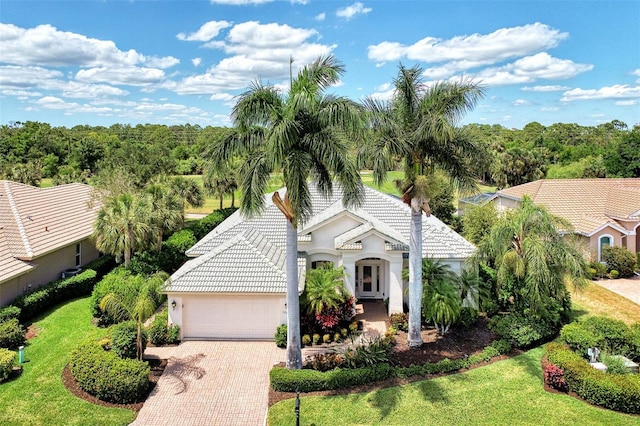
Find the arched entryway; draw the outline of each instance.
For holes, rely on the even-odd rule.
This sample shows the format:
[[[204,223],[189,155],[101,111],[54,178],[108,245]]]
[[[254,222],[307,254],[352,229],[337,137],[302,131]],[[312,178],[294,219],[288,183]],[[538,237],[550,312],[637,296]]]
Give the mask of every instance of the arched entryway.
[[[383,299],[387,297],[386,280],[385,261],[378,258],[367,258],[355,262],[355,297],[358,299]]]

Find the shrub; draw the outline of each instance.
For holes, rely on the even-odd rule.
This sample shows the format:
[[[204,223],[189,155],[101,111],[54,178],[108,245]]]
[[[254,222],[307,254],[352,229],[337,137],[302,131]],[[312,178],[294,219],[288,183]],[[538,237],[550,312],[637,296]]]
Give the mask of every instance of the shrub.
[[[317,354],[312,357],[309,363],[309,367],[314,370],[321,371],[326,371],[334,369],[340,366],[344,363],[344,358],[340,355],[336,353],[330,353],[326,354]]]
[[[185,252],[194,245],[197,241],[192,230],[188,229],[183,229],[173,234],[164,242],[161,254],[161,269],[168,272],[172,272],[178,269],[187,259]]]
[[[609,274],[611,279],[615,279],[619,278],[620,274],[617,270],[613,269],[614,270],[611,270]]]
[[[547,340],[553,337],[557,331],[551,324],[539,318],[530,317],[526,317],[514,314],[510,314],[500,318],[493,318],[489,325],[501,338],[507,339],[513,347],[522,348],[528,348]]]
[[[569,389],[590,403],[614,410],[629,413],[640,414],[640,374],[624,375],[608,374],[591,367],[588,362],[565,345],[556,343],[546,344],[545,350],[548,360],[564,371],[564,378]]]
[[[147,363],[132,359],[122,359],[112,352],[106,351],[95,341],[88,341],[81,344],[72,352],[69,366],[72,374],[80,388],[104,401],[122,404],[134,403],[142,400],[149,386],[149,377],[150,369]]]
[[[320,340],[320,335],[316,333],[317,334],[313,334],[312,339],[313,344],[315,345],[319,344]]]
[[[111,347],[112,351],[122,358],[128,358],[133,359],[137,358],[137,326],[135,322],[131,321],[126,321],[113,326],[111,333]],[[146,347],[147,341],[146,332],[142,332],[142,353]]]
[[[23,327],[17,319],[13,318],[0,324],[0,348],[12,349],[14,350],[25,343],[25,331]]]
[[[602,363],[607,366],[607,373],[612,374],[626,374],[630,372],[626,368],[624,360],[619,356],[614,355],[610,355],[606,353],[602,353],[601,356]]]
[[[390,315],[390,325],[396,329],[406,332],[408,331],[408,327],[409,313],[395,313]]]
[[[112,270],[116,265],[115,257],[111,255],[104,255],[95,260],[92,261],[83,266],[84,270],[90,269],[96,271],[96,281],[102,278],[106,274]]]
[[[306,346],[312,345],[311,344],[311,337],[307,334],[306,334],[302,336],[302,344]]]
[[[469,307],[463,307],[460,312],[459,316],[456,322],[457,325],[463,328],[469,328],[475,325],[478,319],[478,315],[477,311],[473,308]]]
[[[4,348],[0,348],[0,384],[8,378],[12,371],[15,359],[16,352]]]
[[[508,339],[500,339],[491,343],[491,347],[495,348],[499,353],[505,355],[510,353],[512,348],[512,347]]]
[[[324,334],[322,339],[323,341],[323,343],[327,344],[331,342],[331,335],[329,334]]]
[[[10,305],[0,309],[0,323],[6,322],[7,321],[11,319],[19,319],[21,313],[21,309],[16,306]]]
[[[382,338],[378,336],[369,341],[363,341],[363,343],[352,347],[349,346],[345,348],[341,354],[344,359],[344,364],[346,368],[356,368],[376,365],[389,362],[389,355],[392,345],[392,339],[386,338]]]
[[[567,344],[570,348],[585,358],[588,352],[588,349],[594,347],[601,347],[603,342],[603,337],[602,335],[587,327],[581,322],[575,322],[566,325],[562,328],[560,334],[561,340]]]
[[[594,346],[596,346],[603,351],[613,354],[630,355],[634,352],[633,334],[629,328],[624,322],[610,318],[601,316],[592,316],[578,322],[585,329],[599,337],[599,339]]]
[[[625,248],[618,246],[609,246],[602,249],[602,259],[605,263],[607,268],[611,275],[614,270],[618,272],[620,277],[629,277],[633,275],[636,260],[634,254]]]
[[[564,371],[555,365],[550,363],[545,366],[543,371],[544,377],[544,382],[549,386],[553,388],[562,392],[567,392],[568,390],[567,384],[564,379]]]
[[[595,276],[598,278],[604,278],[607,272],[607,268],[605,264],[596,261],[592,261],[591,263],[590,261],[589,267],[595,270]]]
[[[25,322],[33,318],[47,309],[61,302],[74,298],[90,294],[96,282],[97,271],[86,269],[77,275],[67,278],[51,282],[22,295],[13,301],[13,305],[21,308],[20,321]]]
[[[353,369],[336,369],[325,372],[307,369],[297,370],[291,370],[280,367],[273,368],[270,372],[270,380],[272,388],[277,391],[288,392],[309,392],[321,390],[330,390],[369,383],[386,379],[394,375],[394,370],[389,364],[382,364],[372,367]]]
[[[338,342],[340,341],[342,337],[340,332],[335,332],[333,336],[333,341],[337,343]]]
[[[168,313],[166,309],[164,309],[155,316],[152,323],[147,329],[149,340],[153,345],[158,346],[169,344],[174,344],[179,342],[179,326],[173,324],[169,325],[168,322]]]
[[[277,346],[283,348],[287,346],[287,326],[286,324],[282,324],[277,327],[275,334],[275,342]]]
[[[347,329],[345,328],[341,328],[340,330],[340,334],[342,338],[346,338],[347,337],[349,333]]]

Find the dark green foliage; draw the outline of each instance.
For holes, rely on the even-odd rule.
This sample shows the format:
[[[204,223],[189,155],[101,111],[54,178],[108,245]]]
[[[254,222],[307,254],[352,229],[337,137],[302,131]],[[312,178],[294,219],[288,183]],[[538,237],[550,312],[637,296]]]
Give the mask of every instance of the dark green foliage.
[[[4,322],[0,323],[0,348],[5,348],[14,350],[25,343],[25,331],[23,327],[15,317]]]
[[[492,341],[491,347],[497,350],[499,354],[504,354],[502,355],[509,354],[511,351],[512,347],[508,339],[500,339],[493,342]]]
[[[192,230],[188,229],[183,229],[170,236],[163,244],[162,253],[165,259],[162,270],[169,272],[174,271],[182,265],[187,259],[185,252],[195,244],[197,240]]]
[[[179,326],[172,324],[168,326],[168,313],[166,309],[156,315],[152,323],[147,330],[147,333],[152,344],[156,346],[161,346],[167,344],[175,344],[180,341],[179,336],[180,329]]]
[[[478,319],[478,315],[477,311],[473,308],[469,307],[463,307],[460,312],[459,316],[455,324],[463,328],[469,328],[475,325]]]
[[[16,352],[4,348],[0,348],[0,384],[8,378],[12,371],[14,362],[15,362]]]
[[[0,323],[2,323],[8,320],[16,318],[17,319],[19,318],[21,313],[21,309],[16,306],[10,305],[3,308],[0,308]]]
[[[463,228],[463,236],[476,245],[480,244],[489,234],[493,225],[497,222],[498,218],[497,210],[493,202],[488,202],[480,206],[474,206],[466,209],[462,218]]]
[[[632,276],[634,271],[636,260],[634,254],[625,248],[618,246],[607,246],[602,251],[602,260],[606,263],[607,271],[611,272],[615,270],[619,272],[619,277],[623,278]]]
[[[282,324],[277,327],[275,334],[275,342],[278,347],[283,347],[283,348],[287,346],[287,326],[286,324]]]
[[[607,268],[605,264],[596,261],[592,261],[591,263],[590,261],[589,267],[595,270],[595,276],[591,277],[592,278],[603,278],[605,277],[607,272]]]
[[[54,281],[22,295],[13,301],[13,305],[21,308],[20,320],[23,322],[30,320],[47,309],[61,302],[74,298],[90,294],[96,282],[96,271],[87,269],[77,275],[63,279]]]
[[[590,366],[588,362],[565,345],[555,343],[551,343],[544,347],[548,361],[556,365],[564,371],[564,378],[569,389],[577,393],[580,397],[593,404],[614,410],[629,413],[640,414],[640,375],[636,374],[621,375],[605,373]]]
[[[122,359],[112,352],[106,351],[96,342],[88,341],[81,344],[72,352],[69,366],[72,374],[80,388],[104,401],[122,404],[134,403],[143,400],[149,386],[149,377],[150,369],[147,363],[133,359]]]
[[[104,255],[95,260],[92,261],[83,266],[84,270],[90,269],[96,271],[96,280],[100,279],[106,274],[112,270],[116,266],[115,257],[110,255]]]
[[[131,321],[127,321],[114,325],[110,332],[111,342],[111,350],[122,358],[136,359],[137,355],[137,326],[135,322]],[[142,338],[142,352],[146,348],[147,340],[147,335],[143,331]]]
[[[328,390],[337,389],[374,382],[386,379],[394,375],[394,370],[389,364],[381,364],[373,367],[354,369],[336,369],[325,372],[307,369],[297,370],[291,370],[280,367],[273,368],[270,373],[270,380],[272,388],[277,391],[288,392],[310,392],[320,390]]]
[[[353,346],[348,346],[340,353],[344,360],[344,367],[349,368],[371,367],[377,365],[389,362],[389,355],[393,345],[393,339],[389,337],[382,338],[378,336],[369,341],[365,341],[361,344]]]
[[[556,335],[558,331],[554,325],[540,318],[526,317],[515,314],[510,314],[499,318],[495,316],[489,324],[489,327],[501,337],[508,340],[510,344],[514,347],[523,349],[532,347],[545,341],[548,341]]]
[[[207,216],[195,222],[189,224],[186,228],[192,231],[197,241],[200,240],[212,230],[214,229],[228,217],[236,211],[236,208],[226,208],[224,209],[216,210]]]
[[[563,341],[573,350],[583,357],[587,359],[587,350],[591,347],[598,347],[601,351],[616,355],[623,355],[633,357],[639,357],[640,355],[636,346],[635,335],[633,331],[624,322],[606,317],[598,316],[594,316],[567,325],[563,327],[560,334]]]

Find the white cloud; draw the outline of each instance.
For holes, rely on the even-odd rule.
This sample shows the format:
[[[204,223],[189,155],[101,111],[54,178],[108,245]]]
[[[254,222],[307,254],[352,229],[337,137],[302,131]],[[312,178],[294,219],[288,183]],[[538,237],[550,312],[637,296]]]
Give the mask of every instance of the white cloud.
[[[78,71],[76,75],[76,80],[82,82],[94,83],[99,82],[107,83],[119,85],[146,86],[159,83],[165,79],[165,72],[159,69],[138,67],[116,68],[100,67],[100,68],[83,69]]]
[[[176,36],[179,40],[188,41],[194,41],[207,42],[217,37],[220,31],[231,26],[231,23],[224,21],[210,21],[204,24],[195,32],[189,33],[191,34],[180,33]]]
[[[544,107],[540,108],[540,111],[547,112],[552,112],[559,111],[559,108],[557,107]]]
[[[617,106],[634,106],[639,104],[639,101],[635,100],[626,100],[622,101],[616,101],[614,104]]]
[[[512,63],[499,67],[487,68],[475,74],[474,78],[482,80],[483,84],[490,86],[496,86],[514,84],[530,83],[540,79],[567,79],[584,72],[591,70],[594,65],[576,63],[570,60],[564,60],[552,57],[547,52],[542,52],[531,56],[521,58]]]
[[[640,69],[637,69],[633,71],[632,70],[631,74],[636,76],[639,77],[636,81],[638,83],[640,83]]]
[[[38,97],[42,96],[42,93],[38,92],[29,91],[23,90],[2,90],[0,93],[2,93],[2,95],[15,97],[19,99],[23,100],[27,99],[31,97]]]
[[[362,14],[366,14],[371,12],[371,8],[364,7],[364,4],[360,2],[356,2],[348,7],[341,8],[336,11],[336,16],[348,20],[352,19],[355,15]]]
[[[27,66],[29,67],[7,65],[9,66],[0,66],[0,88],[5,89],[10,88],[17,89],[37,87],[41,87],[48,82],[57,80],[65,75],[61,72],[56,70],[51,70],[44,68]]]
[[[527,106],[532,105],[532,102],[522,99],[518,99],[513,102],[514,107],[515,106]]]
[[[522,91],[539,92],[565,91],[571,89],[569,86],[551,85],[542,85],[540,86],[528,86],[521,88]]]
[[[577,88],[564,92],[561,101],[567,102],[579,100],[617,99],[636,98],[640,98],[640,86],[632,87],[628,85],[614,85],[607,87],[603,87],[599,89],[583,89]]]
[[[191,61],[194,66],[197,67],[201,64],[202,60],[203,59],[198,57],[193,59]]]
[[[133,66],[139,64],[150,64],[166,67],[173,66],[179,62],[176,58],[170,57],[159,58],[155,57],[147,57],[134,50],[123,51],[117,48],[113,41],[93,39],[76,33],[60,31],[50,25],[41,25],[28,29],[21,28],[11,24],[0,24],[0,37],[3,45],[2,62],[15,65],[66,66],[83,66],[90,67],[113,66]]]
[[[324,21],[326,18],[326,14],[327,13],[323,12],[317,15],[316,15],[314,19],[318,21]]]
[[[544,24],[536,23],[522,26],[499,29],[489,34],[477,34],[458,36],[446,40],[434,37],[426,37],[411,45],[405,45],[398,42],[386,41],[368,47],[368,59],[378,62],[395,61],[405,58],[429,63],[448,62],[456,62],[450,68],[457,70],[469,69],[478,66],[497,63],[508,59],[522,56],[557,46],[561,41],[568,37],[568,33],[563,33]]]

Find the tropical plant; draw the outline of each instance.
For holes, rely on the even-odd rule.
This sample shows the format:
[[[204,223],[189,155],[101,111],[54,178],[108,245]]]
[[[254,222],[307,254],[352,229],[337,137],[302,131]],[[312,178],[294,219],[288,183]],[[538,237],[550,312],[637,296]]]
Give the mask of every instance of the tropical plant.
[[[567,285],[581,287],[587,284],[587,265],[579,248],[572,240],[560,234],[559,230],[570,230],[570,225],[565,220],[549,213],[544,207],[535,205],[529,197],[525,196],[520,207],[509,211],[499,219],[489,235],[479,247],[472,260],[476,264],[484,262],[494,265],[497,271],[496,280],[500,299],[512,311],[529,316],[535,316],[549,321],[556,326],[560,325],[562,317],[566,318],[570,310],[570,297]]]
[[[183,202],[177,194],[171,190],[171,188],[160,183],[153,183],[147,186],[144,192],[150,196],[150,205],[151,211],[149,215],[149,220],[152,231],[156,235],[155,248],[158,252],[162,250],[163,237],[165,233],[171,233],[179,229],[183,223],[184,219],[184,206]]]
[[[196,181],[191,179],[187,179],[181,176],[174,176],[169,180],[168,184],[172,191],[180,197],[183,203],[183,211],[186,204],[193,207],[201,207],[204,203],[204,196],[202,190]]]
[[[168,279],[168,274],[164,273],[157,273],[145,279],[138,280],[137,286],[131,285],[128,292],[109,293],[102,298],[100,302],[100,309],[108,313],[120,321],[129,320],[135,321],[137,328],[137,337],[136,341],[137,345],[137,358],[141,361],[143,352],[143,324],[154,312],[157,306],[158,294],[158,290],[163,283]]]
[[[426,319],[433,321],[437,332],[442,335],[446,334],[449,330],[451,325],[456,321],[460,313],[462,306],[458,291],[453,281],[446,280],[430,282],[429,284],[424,286],[423,297],[423,314]]]
[[[203,181],[205,189],[207,192],[219,198],[219,208],[222,209],[224,196],[228,194],[232,196],[232,207],[235,207],[235,192],[238,188],[238,174],[241,164],[237,157],[226,163],[216,165],[211,161],[206,162],[203,172]]]
[[[272,171],[280,170],[287,190],[283,200],[278,192],[273,193],[272,201],[286,217],[287,236],[286,241],[287,314],[288,325],[286,363],[288,369],[302,368],[298,283],[297,244],[297,227],[312,215],[309,182],[310,178],[323,196],[331,196],[334,178],[338,181],[343,192],[343,203],[347,206],[358,206],[363,192],[363,186],[357,169],[349,154],[349,137],[357,138],[362,126],[362,107],[345,98],[324,94],[325,90],[338,82],[345,68],[333,56],[321,57],[302,68],[291,82],[288,94],[283,96],[275,87],[257,82],[241,95],[232,112],[235,128],[231,135],[212,144],[208,154],[216,166],[224,164],[237,155],[247,155],[241,170],[242,210],[249,214],[261,213],[265,206],[265,195]]]
[[[144,248],[147,244],[152,231],[148,218],[151,212],[151,206],[148,197],[129,193],[121,193],[121,194],[107,197],[102,208],[99,212],[93,226],[94,230],[93,237],[97,248],[102,252],[112,254],[118,258],[123,254],[125,267],[129,265],[132,255],[136,250]]]
[[[343,267],[336,268],[322,265],[320,268],[308,270],[306,274],[305,289],[300,299],[301,307],[305,307],[309,314],[319,314],[327,308],[338,308],[341,303],[351,297],[345,288],[344,281],[346,274]]]
[[[444,172],[454,186],[463,190],[474,188],[476,184],[473,174],[473,162],[482,157],[483,152],[479,145],[472,141],[456,126],[463,114],[472,109],[483,94],[483,88],[473,81],[439,82],[429,85],[422,81],[423,70],[417,66],[410,68],[400,65],[398,74],[394,81],[395,92],[390,103],[368,97],[366,104],[370,113],[373,136],[370,143],[366,145],[362,156],[372,164],[374,181],[377,185],[382,184],[391,165],[396,158],[403,158],[405,177],[401,187],[403,201],[411,207],[409,262],[409,322],[408,345],[414,347],[422,345],[421,328],[422,277],[421,272],[422,248],[422,213],[430,214],[429,200],[436,181],[435,176],[436,171]]]

